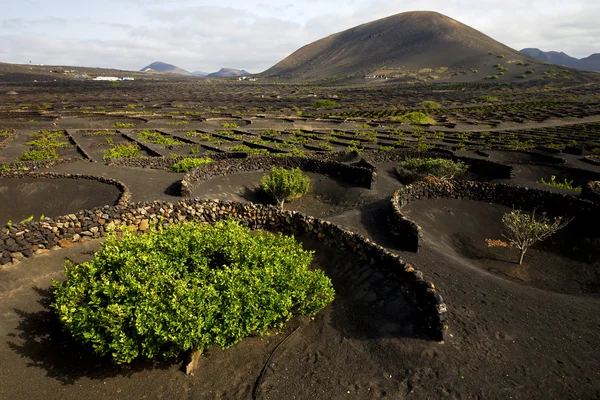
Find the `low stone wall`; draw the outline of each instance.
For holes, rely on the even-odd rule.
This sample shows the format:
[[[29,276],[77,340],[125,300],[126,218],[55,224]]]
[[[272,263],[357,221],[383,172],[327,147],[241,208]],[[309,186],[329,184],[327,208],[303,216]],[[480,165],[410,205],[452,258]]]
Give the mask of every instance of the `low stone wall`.
[[[304,171],[329,175],[336,177],[348,183],[371,188],[375,178],[375,172],[364,168],[347,165],[334,161],[303,157],[278,157],[266,155],[268,156],[258,156],[232,160],[227,159],[204,165],[196,168],[187,173],[181,181],[181,194],[185,197],[190,197],[198,184],[219,176],[224,176],[235,173],[255,171],[267,171],[274,167],[283,167],[287,169],[295,168],[299,168]]]
[[[418,226],[402,214],[402,207],[414,201],[438,198],[466,199],[501,204],[506,206],[529,211],[535,210],[557,216],[574,217],[573,222],[583,229],[600,225],[600,204],[595,203],[575,196],[555,193],[548,191],[506,184],[468,181],[445,181],[428,178],[427,179],[404,187],[394,193],[391,200],[390,230],[400,237],[399,243],[404,250],[417,252],[422,246],[422,235]]]
[[[96,161],[89,155],[89,154],[78,142],[75,138],[69,131],[70,130],[65,130],[64,132],[72,143],[76,146],[77,150],[83,157],[89,161],[94,162]]]
[[[17,137],[17,133],[14,131],[12,131],[9,135],[3,138],[0,142],[0,150],[2,150],[6,148],[10,142],[11,142]]]
[[[49,172],[40,172],[16,170],[17,171],[4,171],[0,170],[0,177],[5,178],[23,178],[46,179],[82,179],[93,180],[104,183],[113,185],[119,188],[121,192],[117,205],[121,206],[125,206],[131,201],[131,193],[128,187],[123,183],[114,179],[101,176],[86,175],[80,174],[59,173]]]
[[[103,237],[109,229],[120,226],[126,226],[139,231],[147,231],[153,223],[166,225],[183,221],[195,221],[213,223],[217,221],[232,218],[253,229],[263,229],[297,235],[303,235],[344,251],[353,252],[361,259],[375,267],[384,269],[392,273],[399,281],[406,295],[412,300],[419,310],[424,324],[431,337],[437,340],[443,340],[447,328],[446,317],[446,306],[441,296],[437,293],[434,284],[425,280],[422,273],[393,254],[359,234],[347,231],[329,222],[307,216],[297,212],[281,211],[275,207],[244,203],[209,200],[188,199],[174,204],[160,201],[149,203],[139,203],[126,206],[106,206],[52,219],[47,218],[43,221],[34,221],[15,226],[0,234],[0,247],[3,263],[46,252],[50,249],[71,246],[74,242]]]
[[[107,161],[107,165],[122,166],[154,169],[170,171],[174,164],[185,158],[203,158],[207,157],[214,160],[235,159],[245,158],[248,157],[247,153],[233,152],[231,153],[218,153],[207,155],[208,154],[188,155],[182,155],[175,157],[154,157],[132,158],[123,158],[111,159]]]
[[[581,197],[584,199],[596,202],[596,203],[600,203],[600,181],[591,181],[582,187]]]
[[[2,164],[7,166],[10,170],[31,171],[44,168],[49,168],[66,164],[82,160],[79,158],[71,157],[69,158],[61,158],[53,160],[20,161],[12,162]]]

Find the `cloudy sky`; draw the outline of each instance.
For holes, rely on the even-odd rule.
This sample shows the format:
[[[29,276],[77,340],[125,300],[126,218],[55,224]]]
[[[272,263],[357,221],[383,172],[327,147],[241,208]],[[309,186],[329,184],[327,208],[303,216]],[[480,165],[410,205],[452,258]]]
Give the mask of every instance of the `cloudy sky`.
[[[0,62],[103,67],[137,70],[155,61],[167,62],[187,70],[212,72],[224,67],[245,69],[254,73],[263,71],[305,44],[356,25],[405,11],[415,11],[416,1],[372,0],[284,0],[280,1],[252,0],[108,0],[101,1],[44,0],[3,0],[0,6]],[[596,0],[422,0],[417,3],[421,10],[438,11],[473,27],[513,48],[536,47],[546,50],[559,50],[579,58],[600,52],[600,2]]]

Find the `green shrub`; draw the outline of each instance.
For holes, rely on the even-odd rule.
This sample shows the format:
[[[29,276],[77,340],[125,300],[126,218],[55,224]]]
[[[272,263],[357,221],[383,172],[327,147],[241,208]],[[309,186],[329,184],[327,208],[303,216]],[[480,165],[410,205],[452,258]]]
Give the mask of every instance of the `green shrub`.
[[[553,187],[561,189],[572,190],[577,192],[581,192],[582,190],[581,186],[573,187],[573,181],[568,181],[565,177],[564,182],[557,182],[556,180],[556,176],[552,174],[549,181],[547,181],[543,178],[542,177],[540,181],[537,182],[548,186]]]
[[[113,125],[114,128],[117,128],[124,129],[136,127],[134,123],[129,123],[115,122]]]
[[[395,116],[391,117],[392,122],[396,122],[414,124],[420,125],[429,124],[435,124],[436,122],[434,119],[425,114],[421,112],[411,112],[401,116]]]
[[[67,147],[71,144],[67,141],[61,141],[56,138],[52,137],[42,137],[42,138],[29,141],[25,143],[26,146],[42,148],[53,147]]]
[[[58,159],[58,154],[54,147],[43,147],[45,148],[34,149],[28,150],[23,153],[20,158],[21,161],[28,161],[43,160]]]
[[[146,141],[150,143],[165,146],[170,146],[183,145],[186,143],[173,137],[167,136],[160,132],[156,131],[147,130],[143,130],[138,133],[138,138],[142,140]]]
[[[140,235],[125,231],[120,239],[112,233],[91,261],[78,265],[65,262],[66,282],[53,281],[55,299],[51,305],[65,328],[76,340],[92,346],[98,354],[112,357],[118,363],[130,362],[137,357],[176,356],[184,351],[195,349],[202,350],[214,345],[226,348],[254,333],[264,334],[270,327],[280,327],[295,314],[315,314],[334,299],[334,291],[330,281],[321,270],[311,271],[312,253],[306,250],[292,237],[261,232],[257,234],[235,222],[219,222],[214,225],[189,223],[175,225]]]
[[[13,133],[12,132],[11,130],[0,130],[0,137],[4,137],[9,136]]]
[[[437,109],[441,108],[441,105],[438,103],[434,101],[426,100],[428,101],[423,101],[419,103],[418,104],[419,107],[426,109]]]
[[[137,144],[131,143],[123,143],[125,144],[120,144],[110,148],[110,149],[104,151],[103,157],[105,160],[119,158],[135,158],[142,157],[142,154],[140,148]]]
[[[330,109],[334,108],[338,108],[342,105],[336,101],[327,99],[323,99],[321,100],[317,100],[313,102],[313,107],[318,108]]]
[[[467,171],[468,167],[467,165],[460,161],[453,161],[448,159],[438,158],[411,158],[399,163],[397,167],[397,171],[400,177],[409,180],[415,180],[427,176],[433,176],[440,179],[452,179],[456,176],[460,175]]]
[[[223,128],[228,129],[239,129],[240,127],[237,123],[233,123],[225,122],[221,124]]]
[[[310,186],[310,178],[303,173],[299,168],[288,170],[284,168],[274,167],[269,174],[265,174],[260,181],[261,189],[272,197],[282,209],[285,201],[293,197],[298,197],[308,193]]]
[[[171,122],[166,122],[167,125],[178,126],[185,125],[189,124],[189,121],[169,121]]]
[[[498,75],[489,75],[485,77],[485,79],[490,80],[499,79]],[[502,72],[501,74],[503,74]]]
[[[183,173],[187,172],[191,169],[199,166],[208,164],[214,161],[210,158],[193,158],[189,157],[182,159],[178,162],[174,164],[171,168],[172,172]]]
[[[500,54],[496,57],[503,59],[506,57],[502,54]]]
[[[254,148],[243,144],[239,144],[231,147],[227,150],[237,152],[245,152],[245,153],[257,155],[258,154],[268,154],[270,150],[259,148]]]

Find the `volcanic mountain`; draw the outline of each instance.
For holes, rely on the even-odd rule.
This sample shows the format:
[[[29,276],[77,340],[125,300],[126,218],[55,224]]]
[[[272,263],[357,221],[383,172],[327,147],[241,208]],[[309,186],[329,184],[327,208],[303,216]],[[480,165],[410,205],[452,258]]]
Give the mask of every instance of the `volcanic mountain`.
[[[418,69],[428,68],[437,69],[445,67],[476,69],[484,63],[499,62],[492,54],[501,58],[522,60],[528,62],[535,61],[470,27],[444,15],[434,12],[418,11],[398,14],[361,25],[316,41],[301,48],[262,74],[264,76],[278,76],[294,78],[321,78],[361,73],[368,74],[378,70],[399,68]]]
[[[222,68],[218,71],[207,75],[209,77],[241,77],[250,75],[252,74],[244,70],[235,69],[231,68]]]
[[[157,61],[141,69],[140,71],[145,72],[159,72],[190,76],[193,75],[189,72],[173,65],[158,61]]]

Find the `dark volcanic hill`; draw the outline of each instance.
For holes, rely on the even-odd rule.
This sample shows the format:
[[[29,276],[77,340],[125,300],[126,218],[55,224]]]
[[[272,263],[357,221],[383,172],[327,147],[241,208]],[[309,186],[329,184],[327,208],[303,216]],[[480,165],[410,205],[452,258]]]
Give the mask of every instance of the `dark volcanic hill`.
[[[303,47],[262,74],[266,76],[283,76],[298,78],[317,78],[362,73],[366,74],[383,69],[406,68],[476,68],[489,58],[489,53],[502,54],[508,59],[515,58],[524,59],[523,55],[470,27],[444,15],[434,12],[417,11],[398,14],[358,26],[342,32],[334,34]]]
[[[173,65],[158,61],[157,61],[141,69],[140,71],[145,72],[159,72],[177,74],[190,76],[193,75],[189,72]]]
[[[207,75],[209,77],[239,77],[248,76],[252,74],[248,72],[244,70],[243,70],[228,68],[222,68],[218,71]]]

